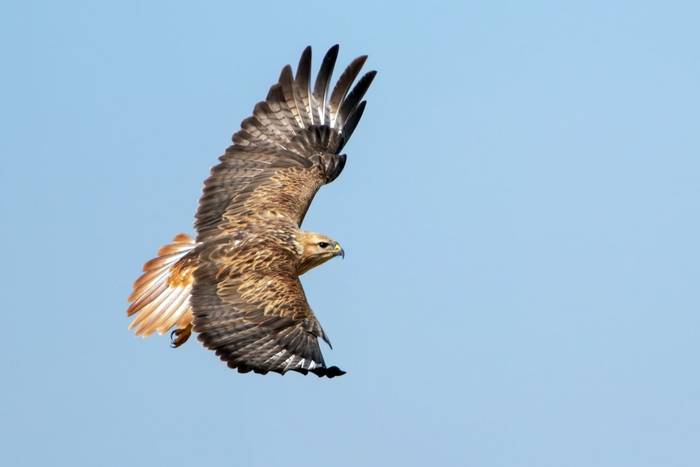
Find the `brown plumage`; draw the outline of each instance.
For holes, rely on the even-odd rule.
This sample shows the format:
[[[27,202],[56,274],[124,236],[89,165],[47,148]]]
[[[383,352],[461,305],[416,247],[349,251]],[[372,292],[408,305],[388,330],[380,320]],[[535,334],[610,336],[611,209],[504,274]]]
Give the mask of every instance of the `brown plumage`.
[[[329,86],[338,51],[337,44],[324,57],[315,84],[311,88],[311,47],[304,50],[294,76],[290,65],[284,67],[277,83],[271,87],[266,99],[255,106],[252,116],[242,121],[241,128],[205,183],[196,216],[197,242],[181,233],[144,266],[144,274],[135,282],[128,315],[136,315],[130,326],[139,335],[161,334],[173,328],[172,345],[176,347],[185,342],[192,331],[198,333],[198,339],[231,367],[241,372],[253,371],[258,373],[294,371],[332,377],[345,373],[335,366],[326,367],[317,338],[330,342],[308,304],[298,276],[344,252],[337,242],[325,236],[300,230],[300,226],[314,196],[322,185],[332,182],[341,172],[347,159],[340,152],[352,134],[365,108],[364,95],[377,72],[369,71],[350,89],[365,61],[365,56],[354,59],[341,75],[331,92]]]

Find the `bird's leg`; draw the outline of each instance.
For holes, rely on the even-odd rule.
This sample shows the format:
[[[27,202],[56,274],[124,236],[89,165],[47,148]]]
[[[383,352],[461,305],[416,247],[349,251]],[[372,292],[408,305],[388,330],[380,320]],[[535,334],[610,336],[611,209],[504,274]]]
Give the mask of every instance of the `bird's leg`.
[[[191,334],[192,330],[192,322],[185,327],[173,330],[170,336],[171,340],[171,344],[170,344],[172,348],[176,348],[183,344],[187,341]]]

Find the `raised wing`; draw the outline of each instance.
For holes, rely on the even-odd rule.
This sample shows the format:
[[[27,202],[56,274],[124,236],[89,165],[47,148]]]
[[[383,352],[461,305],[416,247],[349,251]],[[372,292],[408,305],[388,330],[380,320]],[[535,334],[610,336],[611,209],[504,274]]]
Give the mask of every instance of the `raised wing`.
[[[366,60],[366,56],[357,57],[345,70],[330,93],[329,86],[338,51],[337,45],[329,50],[323,60],[318,76],[312,89],[310,84],[311,68],[311,48],[307,47],[302,54],[295,77],[289,64],[283,68],[277,83],[270,88],[267,98],[255,106],[252,116],[242,121],[241,129],[232,136],[234,144],[228,148],[206,181],[196,217],[197,241],[200,242],[229,230],[234,221],[247,213],[267,210],[285,216],[299,226],[315,193],[321,186],[334,180],[343,169],[346,158],[340,152],[352,134],[365,108],[364,95],[377,72],[371,71],[364,75],[349,93],[350,88]]]

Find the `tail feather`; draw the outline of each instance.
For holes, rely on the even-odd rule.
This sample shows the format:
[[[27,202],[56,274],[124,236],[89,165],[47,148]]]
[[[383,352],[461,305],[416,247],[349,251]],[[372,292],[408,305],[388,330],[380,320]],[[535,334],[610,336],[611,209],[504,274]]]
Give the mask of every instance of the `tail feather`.
[[[156,258],[149,261],[144,265],[143,274],[135,281],[133,291],[129,298],[130,305],[127,311],[128,316],[136,315],[129,326],[137,335],[148,336],[156,332],[162,335],[173,328],[180,329],[188,328],[192,322],[192,311],[190,305],[190,298],[195,264],[194,256],[188,255],[196,245],[194,240],[186,234],[178,234],[171,243],[159,249]]]

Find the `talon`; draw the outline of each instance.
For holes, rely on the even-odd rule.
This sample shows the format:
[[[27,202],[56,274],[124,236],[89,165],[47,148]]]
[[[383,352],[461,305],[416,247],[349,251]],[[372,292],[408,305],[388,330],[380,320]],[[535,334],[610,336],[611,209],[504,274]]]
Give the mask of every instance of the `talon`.
[[[171,344],[170,342],[171,348],[176,348],[180,346],[186,342],[190,336],[192,327],[190,324],[186,328],[178,329],[173,330],[170,335]]]
[[[176,348],[177,346],[175,343],[177,339],[178,334],[179,334],[177,329],[175,330],[173,330],[170,334],[170,347],[172,348]]]

